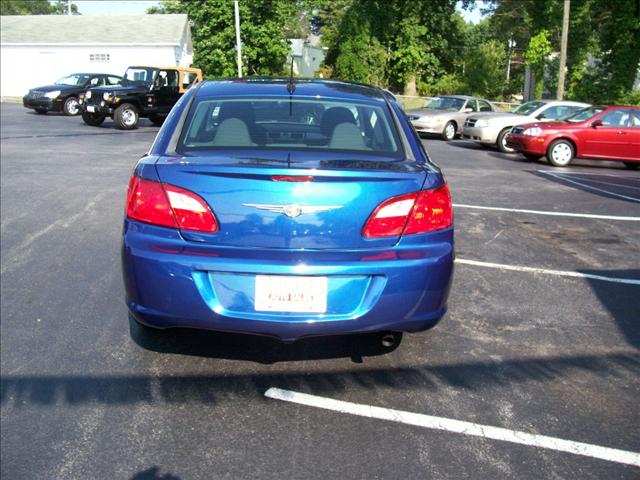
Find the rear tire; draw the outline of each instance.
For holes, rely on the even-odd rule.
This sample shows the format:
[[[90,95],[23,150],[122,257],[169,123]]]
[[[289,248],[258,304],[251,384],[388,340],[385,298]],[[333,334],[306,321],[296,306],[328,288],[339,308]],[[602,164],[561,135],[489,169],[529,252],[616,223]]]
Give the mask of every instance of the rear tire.
[[[550,164],[556,167],[565,167],[569,165],[575,156],[575,150],[572,144],[565,140],[560,139],[553,142],[549,145],[547,152],[547,158]]]
[[[166,115],[153,114],[149,116],[149,120],[156,126],[161,126],[164,122],[166,118]]]
[[[506,136],[510,131],[512,127],[509,127],[502,130],[498,136],[497,139],[496,145],[499,151],[503,153],[515,153],[515,150],[511,148],[506,145]]]
[[[455,139],[456,133],[456,126],[454,122],[450,121],[445,125],[445,126],[441,135],[444,141],[451,141]]]
[[[128,103],[126,103],[121,105],[115,110],[113,118],[117,129],[128,130],[135,129],[138,123],[139,117],[138,111],[136,107]]]
[[[533,161],[537,161],[543,156],[536,154],[531,154],[523,153],[524,158],[528,161],[535,162]]]
[[[640,163],[632,162],[623,162],[626,167],[632,170],[636,170],[640,169]]]
[[[36,113],[41,114],[47,114],[48,110],[47,109],[37,108],[35,110]]]
[[[82,118],[85,123],[90,126],[97,126],[101,125],[104,121],[106,117],[105,115],[97,114],[88,112],[84,111],[86,112],[82,112]]]
[[[69,96],[65,101],[63,107],[63,113],[68,116],[77,116],[80,112],[78,100],[75,96]]]

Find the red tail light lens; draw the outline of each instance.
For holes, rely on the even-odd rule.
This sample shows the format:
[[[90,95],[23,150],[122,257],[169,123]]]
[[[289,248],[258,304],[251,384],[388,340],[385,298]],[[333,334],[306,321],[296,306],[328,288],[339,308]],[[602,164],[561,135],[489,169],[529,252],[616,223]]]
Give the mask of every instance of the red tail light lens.
[[[406,224],[408,216],[411,212],[413,208],[417,194],[417,192],[391,198],[378,206],[369,219],[364,227],[363,234],[364,238],[373,238],[397,236],[401,235]]]
[[[451,200],[448,187],[445,185],[437,189],[421,191],[394,197],[380,204],[369,218],[363,230],[363,237],[368,238],[398,237],[396,236],[424,233],[450,227],[453,221]]]
[[[214,215],[205,201],[193,192],[177,187],[143,179],[136,176],[132,176],[127,194],[126,211],[127,217],[139,221],[156,225],[186,230],[212,233],[218,231],[218,225]]]
[[[127,194],[126,211],[128,217],[132,219],[151,224],[174,228],[178,228],[162,186],[161,183],[145,180],[133,175],[130,181]]]
[[[427,190],[419,192],[415,204],[412,214],[404,230],[403,235],[415,234],[428,232],[446,228],[451,226],[453,222],[453,217],[452,204],[449,190],[446,184],[436,190]]]

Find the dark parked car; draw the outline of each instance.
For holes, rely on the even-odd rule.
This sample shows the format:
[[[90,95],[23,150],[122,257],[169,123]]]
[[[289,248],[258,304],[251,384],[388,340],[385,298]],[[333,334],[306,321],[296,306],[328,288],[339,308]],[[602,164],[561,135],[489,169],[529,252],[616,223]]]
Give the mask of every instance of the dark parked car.
[[[542,123],[531,123],[514,127],[506,140],[508,146],[521,153],[530,160],[536,160],[545,155],[552,166],[567,167],[575,157],[590,159],[621,160],[630,168],[636,169],[640,167],[640,106],[594,106],[579,111],[573,115],[565,118],[561,121]]]
[[[452,206],[448,188],[440,169],[432,163],[397,101],[379,88],[337,81],[262,79],[205,82],[189,90],[170,113],[147,155],[138,162],[129,185],[123,234],[123,270],[128,309],[139,324],[158,328],[185,327],[276,336],[288,342],[307,336],[370,332],[413,332],[432,328],[445,313],[452,276],[454,251]],[[400,335],[382,334],[383,346],[394,344]]]
[[[136,128],[140,117],[147,117],[156,125],[162,124],[166,116],[174,105],[188,88],[202,80],[202,73],[198,68],[131,66],[126,70],[122,84],[117,86],[104,86],[87,90],[85,94],[80,96],[80,107],[82,111],[82,117],[85,123],[92,126],[100,126],[108,116],[112,118],[117,128],[126,130]]]
[[[115,75],[91,73],[74,73],[60,79],[53,84],[32,89],[23,98],[23,105],[27,108],[34,109],[37,113],[44,114],[50,111],[63,112],[67,115],[74,116],[81,112],[78,107],[78,96],[88,88],[106,85],[112,86],[117,85],[122,81],[122,77]]]

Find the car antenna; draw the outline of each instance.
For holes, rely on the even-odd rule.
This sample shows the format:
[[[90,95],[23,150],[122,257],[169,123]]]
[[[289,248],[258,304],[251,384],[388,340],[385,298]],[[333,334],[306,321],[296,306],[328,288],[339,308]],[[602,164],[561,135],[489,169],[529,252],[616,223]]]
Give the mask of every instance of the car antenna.
[[[293,56],[291,57],[290,76],[288,81],[287,90],[291,96],[294,92],[296,87],[295,86],[295,82],[293,74],[294,60]]]
[[[293,74],[294,59],[292,55],[291,57],[290,76],[288,81],[287,90],[290,96],[289,111],[290,118],[292,115],[292,96],[296,88],[294,79]]]

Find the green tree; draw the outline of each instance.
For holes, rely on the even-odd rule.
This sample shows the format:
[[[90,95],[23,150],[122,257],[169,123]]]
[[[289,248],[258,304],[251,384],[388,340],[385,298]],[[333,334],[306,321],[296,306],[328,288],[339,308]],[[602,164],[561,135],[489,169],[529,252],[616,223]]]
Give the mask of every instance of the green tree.
[[[304,6],[309,15],[311,33],[318,35],[322,35],[322,44],[330,49],[336,46],[340,25],[345,14],[352,6],[354,0],[306,0]],[[330,50],[328,56],[332,55]]]
[[[481,44],[478,48],[470,52],[465,63],[466,67],[465,72],[465,77],[469,92],[479,96],[484,96],[493,99],[495,99],[503,95],[505,89],[507,54],[505,47],[502,43],[494,39]]]
[[[622,102],[635,96],[632,90],[640,63],[640,49],[637,44],[640,37],[640,0],[571,0],[569,37],[567,56],[567,93],[569,98],[594,102]],[[520,47],[525,46],[530,61],[534,52],[539,52],[542,31],[548,42],[548,53],[559,51],[563,2],[556,0],[488,0],[484,11],[488,16],[493,36],[502,39],[513,37]],[[538,78],[537,91],[555,91],[557,61],[550,58],[548,54],[537,66],[548,73],[546,79]]]
[[[455,49],[450,48],[450,39],[456,44],[455,23],[451,21],[455,13],[455,0],[440,0],[436,2],[425,2],[410,0],[352,0],[341,4],[343,8],[336,17],[324,10],[330,8],[330,3],[321,1],[315,4],[316,17],[322,19],[319,30],[323,36],[323,44],[329,48],[325,63],[333,69],[335,75],[346,80],[366,81],[371,77],[383,80],[383,85],[411,94],[415,93],[417,85],[436,81],[441,76],[454,68],[456,55]],[[323,24],[332,26],[327,31],[329,39],[325,37]],[[367,69],[374,69],[368,74]]]
[[[295,31],[294,25],[299,25],[301,12],[300,4],[286,0],[253,0],[239,2],[243,64],[243,74],[264,76],[284,74],[284,66],[290,47],[287,34]],[[192,23],[192,33],[194,48],[194,65],[201,68],[206,77],[237,77],[235,41],[234,7],[232,0],[167,0],[160,3],[160,7],[152,7],[147,11],[152,14],[171,13],[186,13]]]
[[[62,14],[67,14],[67,2],[59,0],[54,4],[52,4],[47,0],[0,0],[0,15],[39,15]],[[71,8],[72,14],[76,15],[79,14],[77,6],[72,3]]]
[[[385,74],[388,61],[388,55],[387,51],[373,34],[369,19],[362,19],[355,16],[346,16],[340,30],[339,43],[335,48],[336,58],[333,66],[336,77],[381,86],[387,85]]]
[[[599,49],[595,66],[590,74],[585,76],[584,83],[599,86],[600,95],[595,96],[596,101],[610,102],[621,101],[630,95],[637,75],[640,68],[640,49],[638,45],[640,38],[640,3],[636,0],[610,0],[606,2],[592,2],[592,15],[598,26],[598,37]]]
[[[544,86],[544,68],[548,57],[552,50],[551,44],[549,40],[549,32],[544,29],[531,38],[528,48],[524,56],[525,62],[532,70],[535,76],[536,85],[535,88],[535,94],[536,98],[541,98]]]
[[[51,14],[64,15],[68,15],[68,3],[64,0],[58,0],[53,4],[51,5],[52,9]],[[78,8],[76,4],[72,2],[71,5],[71,15],[80,15]]]

